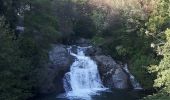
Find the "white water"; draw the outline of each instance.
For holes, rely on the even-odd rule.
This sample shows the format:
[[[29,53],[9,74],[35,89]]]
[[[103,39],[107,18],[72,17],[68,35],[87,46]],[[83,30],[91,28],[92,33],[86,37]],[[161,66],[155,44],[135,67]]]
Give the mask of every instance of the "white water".
[[[135,77],[132,75],[128,69],[127,63],[124,67],[124,70],[128,73],[130,77],[130,81],[133,87],[133,89],[143,89],[140,84],[136,81]]]
[[[102,84],[97,67],[96,63],[89,57],[85,56],[84,51],[89,47],[77,47],[77,54],[73,53],[71,50],[71,48],[68,49],[71,55],[75,57],[77,57],[76,58],[75,62],[71,65],[70,72],[66,73],[64,79],[63,77],[64,87],[66,92],[66,96],[69,98],[79,98],[87,100],[90,100],[92,95],[98,95],[98,91],[102,91],[106,90]]]

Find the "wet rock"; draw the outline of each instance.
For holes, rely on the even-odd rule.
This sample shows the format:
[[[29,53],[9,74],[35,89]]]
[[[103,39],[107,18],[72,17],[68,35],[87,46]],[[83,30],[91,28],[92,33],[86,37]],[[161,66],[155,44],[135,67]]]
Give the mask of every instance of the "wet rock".
[[[86,47],[84,47],[84,54],[87,56],[91,56],[89,57],[102,54],[102,49],[98,47],[95,47],[90,45]],[[80,46],[73,45],[73,47],[72,45],[70,49],[72,52],[73,53],[77,54],[77,48],[82,47]]]
[[[71,86],[69,82],[70,82],[70,73],[66,73],[63,79],[64,84],[63,84],[65,88],[66,93],[67,92],[72,90]],[[66,92],[66,90],[67,90],[67,91]]]

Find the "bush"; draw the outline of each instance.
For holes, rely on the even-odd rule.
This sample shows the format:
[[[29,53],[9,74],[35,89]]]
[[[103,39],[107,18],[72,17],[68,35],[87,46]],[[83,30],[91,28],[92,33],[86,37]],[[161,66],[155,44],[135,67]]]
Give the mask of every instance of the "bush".
[[[19,43],[17,40],[13,40],[14,35],[13,32],[11,32],[8,26],[9,25],[4,24],[5,20],[5,19],[1,17],[0,20],[0,81],[1,79],[0,86],[0,99],[3,100],[26,100],[31,97],[33,96],[33,88],[35,85],[34,80],[35,79],[31,76],[35,74],[33,74],[33,70],[32,69],[36,66],[33,66],[31,61],[23,56],[22,57],[21,51],[19,48]],[[30,49],[32,48],[28,48]],[[24,51],[27,51],[28,49],[27,50]]]

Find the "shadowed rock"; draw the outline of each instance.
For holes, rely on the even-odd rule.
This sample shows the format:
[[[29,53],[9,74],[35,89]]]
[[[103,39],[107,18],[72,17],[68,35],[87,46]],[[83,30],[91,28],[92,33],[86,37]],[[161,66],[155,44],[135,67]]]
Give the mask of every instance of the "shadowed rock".
[[[41,84],[40,88],[40,92],[43,93],[47,94],[50,93],[56,92],[61,93],[59,92],[64,92],[64,89],[62,83],[63,85],[63,78],[65,73],[69,71],[70,66],[73,62],[73,59],[69,54],[67,50],[66,46],[62,45],[58,44],[60,45],[54,45],[52,49],[49,53],[49,56],[50,64],[43,69],[42,68],[42,73],[40,73],[41,76],[40,77],[44,80],[40,80],[40,84]]]

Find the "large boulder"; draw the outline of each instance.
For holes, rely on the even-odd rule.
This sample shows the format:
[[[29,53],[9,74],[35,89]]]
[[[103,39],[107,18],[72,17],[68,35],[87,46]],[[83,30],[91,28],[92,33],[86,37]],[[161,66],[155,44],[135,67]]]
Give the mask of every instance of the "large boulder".
[[[97,62],[99,71],[102,75],[103,77],[103,75],[108,73],[109,75],[109,72],[113,70],[113,72],[116,68],[117,70],[117,66],[118,67],[116,62],[111,58],[113,57],[103,55],[99,55],[98,57],[98,55],[94,57],[94,60]]]
[[[50,93],[57,92],[59,93],[64,92],[63,83],[63,78],[65,73],[69,71],[70,66],[73,62],[73,58],[70,55],[67,50],[67,47],[63,45],[59,45],[61,44],[57,45],[54,45],[52,50],[50,51],[49,52],[49,57],[50,63],[44,68],[42,70],[40,74],[42,79],[40,79],[40,92],[43,93],[47,94]]]
[[[57,69],[66,70],[70,67],[68,67],[72,61],[72,59],[70,58],[72,58],[69,53],[66,46],[64,45],[55,45],[51,51],[49,53],[49,58],[52,64],[51,68],[52,67],[53,67]]]
[[[93,58],[96,62],[98,65],[99,72],[103,83],[104,85],[105,86],[109,88],[112,88],[125,89],[129,88],[129,77],[127,73],[125,72],[121,66],[122,65],[117,64],[112,58],[113,57],[103,55],[100,55],[96,56]]]

